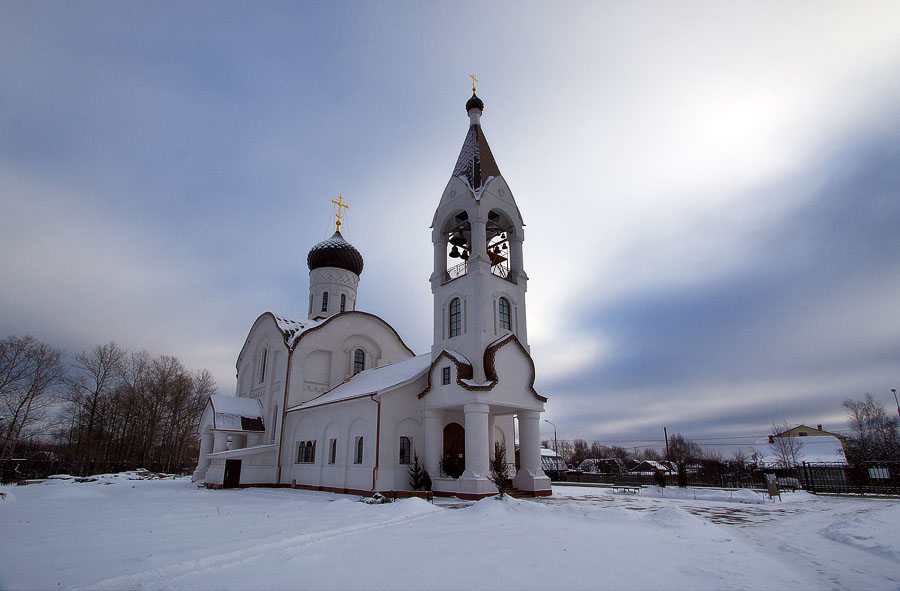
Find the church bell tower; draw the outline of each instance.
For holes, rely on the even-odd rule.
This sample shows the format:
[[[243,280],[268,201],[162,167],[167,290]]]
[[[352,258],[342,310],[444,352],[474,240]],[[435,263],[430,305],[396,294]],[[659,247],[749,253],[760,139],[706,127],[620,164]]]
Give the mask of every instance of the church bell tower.
[[[452,175],[444,190],[432,222],[433,270],[430,279],[433,296],[433,341],[427,387],[420,395],[423,422],[425,462],[437,494],[451,494],[474,500],[497,492],[490,480],[490,460],[498,453],[504,453],[507,463],[517,462],[513,487],[537,496],[551,494],[550,480],[541,468],[540,417],[547,399],[534,390],[535,368],[528,345],[525,300],[528,278],[523,265],[524,224],[518,207],[482,132],[481,121],[485,103],[474,92],[466,104],[469,127]]]
[[[511,191],[501,174],[482,130],[480,121],[485,105],[476,95],[473,88],[473,96],[465,103],[470,125],[451,178],[444,191],[432,223],[432,239],[434,251],[434,270],[430,278],[434,300],[434,335],[432,351],[433,360],[444,349],[459,351],[473,363],[473,381],[484,381],[486,376],[481,357],[489,345],[511,332],[528,351],[525,299],[528,278],[523,266],[522,248],[524,237],[522,217]]]

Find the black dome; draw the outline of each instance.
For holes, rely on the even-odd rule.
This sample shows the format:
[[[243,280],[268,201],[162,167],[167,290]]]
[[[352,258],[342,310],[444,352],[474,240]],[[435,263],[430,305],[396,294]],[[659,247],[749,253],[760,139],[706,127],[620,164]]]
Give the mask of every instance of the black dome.
[[[315,245],[309,252],[307,259],[308,266],[311,271],[318,268],[327,267],[334,267],[344,269],[360,275],[363,269],[363,257],[356,248],[346,241],[338,231],[330,238]]]
[[[482,100],[475,95],[474,91],[472,97],[467,101],[466,106],[466,112],[476,108],[483,112],[484,108],[484,104]]]

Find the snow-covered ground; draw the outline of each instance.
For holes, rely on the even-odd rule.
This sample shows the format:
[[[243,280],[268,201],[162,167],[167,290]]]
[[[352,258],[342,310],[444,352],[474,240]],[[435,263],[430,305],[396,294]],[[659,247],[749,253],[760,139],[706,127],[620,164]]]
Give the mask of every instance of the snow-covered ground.
[[[133,480],[123,475],[86,482],[59,480],[21,487],[0,487],[6,498],[0,501],[0,589],[98,588],[103,589],[345,589],[366,588],[481,589],[715,589],[900,589],[900,502],[889,500],[815,497],[802,492],[788,493],[777,503],[749,491],[646,489],[639,495],[615,494],[609,489],[567,486],[553,487],[554,496],[539,502],[489,499],[465,506],[410,499],[387,505],[366,505],[353,496],[282,489],[204,490],[185,480]]]

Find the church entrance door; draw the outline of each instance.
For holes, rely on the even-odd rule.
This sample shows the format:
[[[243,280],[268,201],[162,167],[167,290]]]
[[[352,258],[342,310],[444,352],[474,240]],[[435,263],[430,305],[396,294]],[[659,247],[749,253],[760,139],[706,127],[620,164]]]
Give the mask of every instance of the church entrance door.
[[[450,423],[444,427],[443,434],[443,458],[441,464],[441,468],[443,473],[452,478],[459,478],[465,469],[465,430],[459,423]]]
[[[225,463],[225,468],[223,482],[223,488],[237,488],[240,483],[241,460],[237,459],[227,459]]]

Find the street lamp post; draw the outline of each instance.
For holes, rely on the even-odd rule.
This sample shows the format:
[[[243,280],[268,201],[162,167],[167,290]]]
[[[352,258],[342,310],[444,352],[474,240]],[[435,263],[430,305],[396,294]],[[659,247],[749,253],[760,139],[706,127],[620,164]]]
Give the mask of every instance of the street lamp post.
[[[552,422],[548,420],[545,419],[545,422],[547,422],[552,425],[553,425],[554,429],[554,451],[557,456],[557,462],[559,457],[558,450],[557,434],[556,425]]]
[[[896,388],[892,388],[891,391],[893,394],[895,398],[895,403],[897,404],[898,416],[899,418],[900,416],[900,401],[898,401],[897,390]]]

